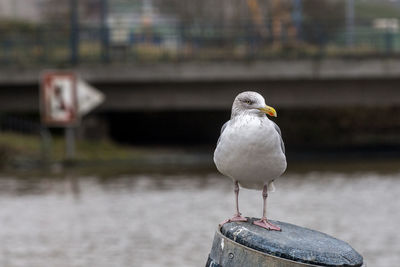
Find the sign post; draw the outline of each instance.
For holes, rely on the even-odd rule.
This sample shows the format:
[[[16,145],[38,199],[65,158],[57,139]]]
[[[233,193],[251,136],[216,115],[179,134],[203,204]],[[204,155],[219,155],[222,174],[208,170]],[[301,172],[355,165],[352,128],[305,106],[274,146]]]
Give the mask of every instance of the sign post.
[[[75,128],[71,127],[66,127],[65,130],[65,135],[66,153],[66,157],[68,160],[76,158],[75,157]]]
[[[103,102],[105,98],[103,94],[85,82],[79,79],[75,73],[70,71],[46,71],[41,78],[41,89],[40,106],[42,123],[50,127],[61,127],[65,128],[66,158],[72,160],[75,156],[75,128],[79,125],[81,116],[86,114],[95,107]]]

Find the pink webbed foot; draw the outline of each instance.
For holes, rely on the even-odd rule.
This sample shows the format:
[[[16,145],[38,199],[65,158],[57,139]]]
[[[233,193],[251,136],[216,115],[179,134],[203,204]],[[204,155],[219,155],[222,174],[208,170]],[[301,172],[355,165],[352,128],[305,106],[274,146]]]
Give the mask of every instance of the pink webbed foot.
[[[256,225],[266,229],[269,230],[281,231],[281,228],[277,226],[270,223],[267,219],[268,218],[263,218],[260,220],[252,222]]]
[[[240,212],[239,214],[235,214],[233,218],[227,219],[220,223],[219,226],[221,226],[229,222],[246,222],[247,220],[247,218],[241,216]]]

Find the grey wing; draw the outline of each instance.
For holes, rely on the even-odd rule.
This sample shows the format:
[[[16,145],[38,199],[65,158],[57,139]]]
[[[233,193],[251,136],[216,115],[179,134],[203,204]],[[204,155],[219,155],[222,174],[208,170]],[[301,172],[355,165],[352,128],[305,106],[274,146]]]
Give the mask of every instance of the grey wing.
[[[280,142],[282,151],[285,155],[285,146],[282,138],[281,131],[279,127],[276,123],[272,121],[272,122],[274,125],[275,130],[277,131],[280,137]]]
[[[230,121],[228,121],[224,123],[221,129],[219,139],[218,137],[217,145],[217,147],[220,142],[221,136],[227,126],[229,122]]]

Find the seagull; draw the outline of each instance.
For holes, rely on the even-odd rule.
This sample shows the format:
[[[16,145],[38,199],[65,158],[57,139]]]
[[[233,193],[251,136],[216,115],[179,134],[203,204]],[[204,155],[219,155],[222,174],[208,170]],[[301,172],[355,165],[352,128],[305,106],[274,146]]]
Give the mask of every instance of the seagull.
[[[266,114],[277,118],[277,113],[274,108],[266,105],[263,96],[256,92],[246,91],[236,96],[232,106],[231,119],[222,126],[221,133],[214,154],[214,162],[219,172],[233,180],[234,186],[236,213],[233,217],[221,223],[247,221],[247,218],[242,217],[239,211],[238,199],[239,191],[239,185],[244,188],[258,190],[262,189],[263,205],[263,214],[261,219],[253,222],[254,224],[269,230],[281,231],[280,227],[274,225],[267,220],[266,210],[268,193],[273,187],[273,181],[282,175],[286,169],[287,164],[286,160],[284,143],[282,139],[280,128],[266,116]]]

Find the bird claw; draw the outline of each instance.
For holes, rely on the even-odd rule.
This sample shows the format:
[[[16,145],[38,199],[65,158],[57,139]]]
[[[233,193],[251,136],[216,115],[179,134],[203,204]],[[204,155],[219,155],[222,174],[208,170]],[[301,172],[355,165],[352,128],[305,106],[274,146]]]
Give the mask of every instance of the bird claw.
[[[233,217],[230,219],[229,220],[233,222],[246,222],[247,220],[247,218],[241,216],[240,212],[239,214],[237,214]]]
[[[268,230],[281,231],[282,231],[280,227],[277,226],[270,223],[267,219],[268,218],[262,218],[261,220],[255,221],[253,223],[258,226],[259,226]]]
[[[219,224],[220,227],[229,222],[246,222],[248,219],[244,217],[242,217],[240,213],[239,214],[235,214],[234,217],[225,220]]]

